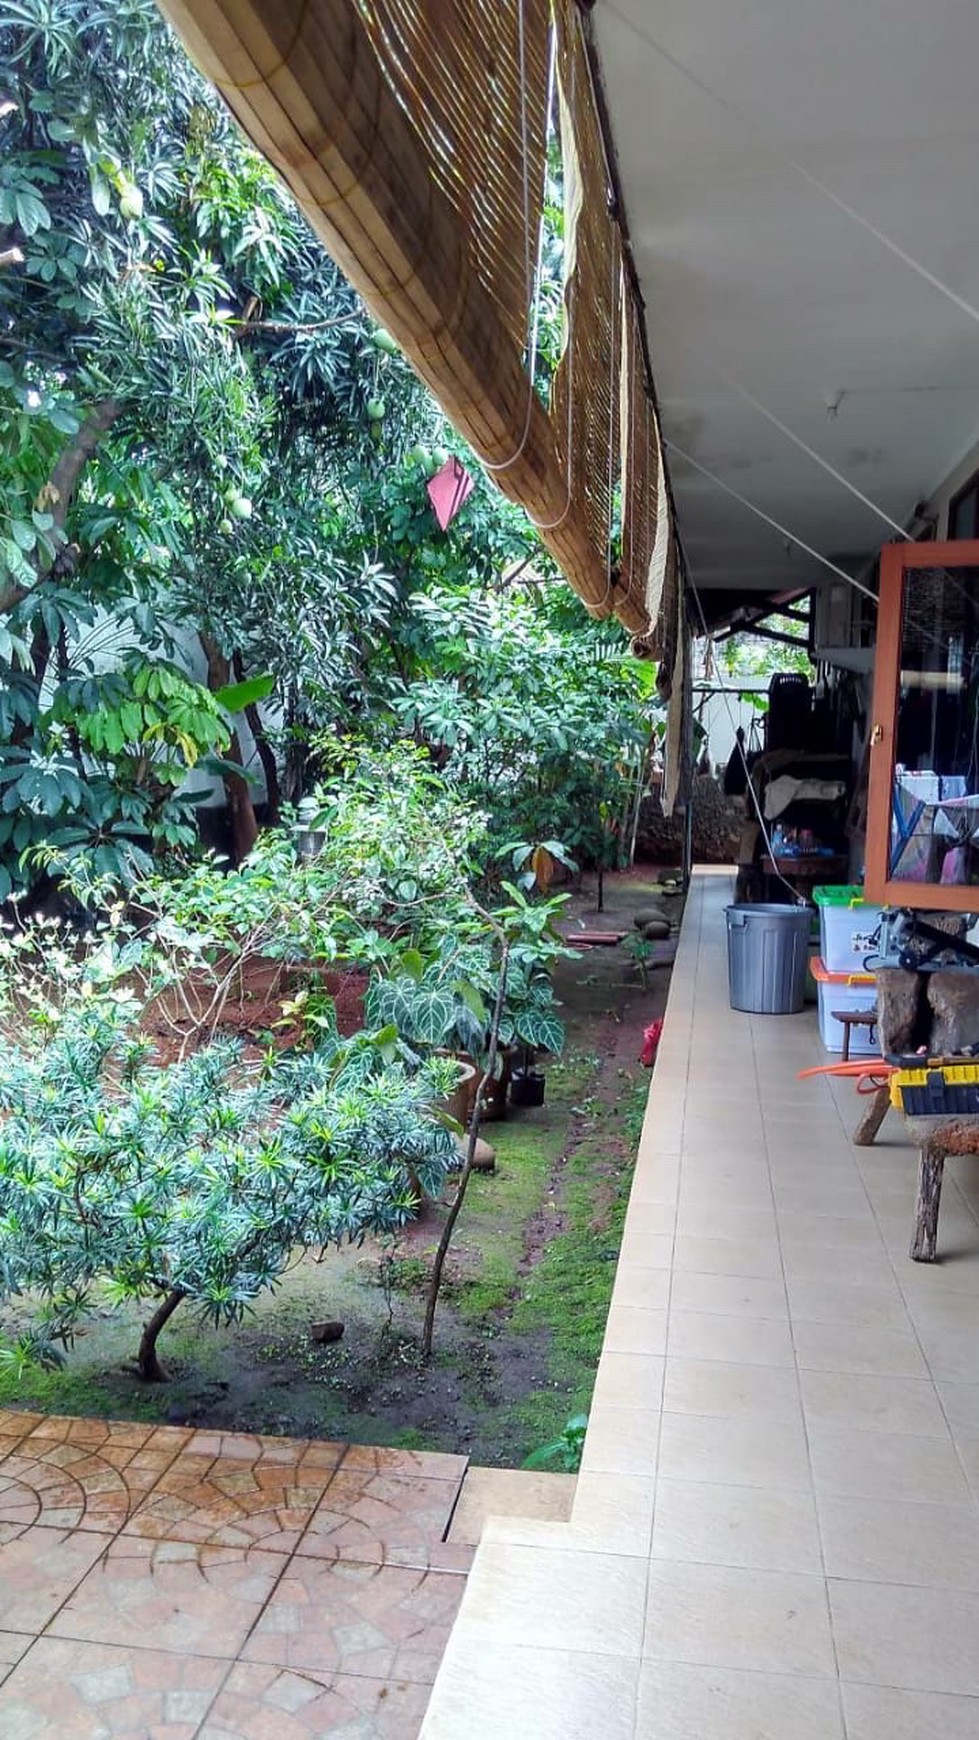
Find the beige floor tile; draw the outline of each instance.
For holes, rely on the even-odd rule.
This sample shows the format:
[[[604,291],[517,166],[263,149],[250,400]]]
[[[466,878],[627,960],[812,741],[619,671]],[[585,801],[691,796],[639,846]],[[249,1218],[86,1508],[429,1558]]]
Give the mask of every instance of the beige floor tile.
[[[693,1414],[663,1413],[659,1463],[661,1478],[766,1488],[774,1492],[809,1493],[811,1484],[807,1447],[801,1420],[785,1421],[765,1416],[720,1418]]]
[[[800,1419],[800,1396],[798,1378],[794,1369],[745,1363],[697,1360],[670,1357],[667,1361],[664,1391],[664,1408],[674,1412],[727,1417],[752,1416],[798,1423]]]
[[[848,1740],[975,1740],[979,1732],[979,1701],[969,1697],[944,1696],[933,1692],[911,1692],[870,1685],[844,1684],[842,1690]]]
[[[824,1583],[821,1577],[654,1560],[650,1571],[644,1655],[701,1665],[820,1676],[833,1674],[835,1666]]]
[[[644,1154],[641,1149],[634,1173],[629,1199],[630,1210],[635,1207],[647,1208],[656,1207],[663,1211],[674,1208],[678,1197],[680,1178],[680,1162],[678,1156],[668,1156],[653,1152]]]
[[[941,1288],[941,1277],[930,1263],[907,1263],[900,1268],[901,1289],[911,1322],[929,1336],[958,1335],[976,1324],[976,1296],[954,1288]],[[977,1361],[976,1378],[965,1378],[965,1382],[979,1382],[979,1361]]]
[[[979,1432],[972,1432],[956,1429],[953,1436],[958,1454],[961,1459],[966,1475],[972,1486],[974,1492],[979,1497]]]
[[[652,1476],[656,1473],[661,1415],[658,1409],[605,1405],[591,1416],[585,1442],[582,1461],[582,1472]]]
[[[822,1568],[815,1507],[811,1494],[769,1491],[764,1488],[659,1479],[653,1535],[653,1557],[658,1558],[818,1574]]]
[[[592,1402],[592,1412],[606,1405],[625,1407],[637,1406],[649,1409],[660,1409],[662,1398],[665,1362],[663,1358],[635,1353],[621,1353],[607,1347],[601,1355]]]
[[[903,1251],[897,1265],[907,1297],[912,1298],[916,1290],[926,1290],[940,1295],[954,1293],[970,1295],[974,1301],[979,1292],[979,1252],[974,1245],[951,1251],[946,1243],[939,1248],[939,1260],[933,1265],[912,1264]]]
[[[924,1357],[909,1325],[899,1330],[863,1324],[827,1324],[796,1321],[793,1328],[796,1352],[800,1368],[822,1372],[891,1376],[928,1377],[928,1369]]]
[[[670,1303],[675,1310],[705,1312],[751,1318],[761,1318],[784,1321],[788,1314],[784,1284],[779,1280],[770,1280],[753,1277],[706,1274],[677,1270],[673,1278]]]
[[[658,1269],[669,1271],[673,1263],[674,1239],[672,1235],[661,1234],[648,1236],[643,1239],[641,1251],[630,1245],[627,1267],[632,1268]],[[619,1263],[620,1270],[623,1263],[622,1255],[620,1250]]]
[[[773,1209],[741,1209],[705,1202],[689,1207],[681,1205],[677,1220],[677,1236],[752,1242],[774,1240],[777,1234]]]
[[[852,1375],[808,1370],[800,1373],[804,1409],[809,1426],[824,1426],[945,1438],[948,1430],[932,1383],[927,1378],[863,1375],[857,1382]]]
[[[908,1315],[896,1280],[864,1283],[839,1281],[826,1282],[814,1277],[793,1275],[788,1282],[788,1297],[791,1317],[794,1323],[841,1324],[907,1331]]]
[[[646,1238],[673,1234],[676,1212],[672,1204],[665,1202],[634,1201],[630,1198],[626,1221],[626,1235],[636,1242]]]
[[[829,1579],[829,1590],[833,1627],[841,1678],[913,1690],[948,1692],[979,1698],[979,1595],[965,1592]]]
[[[972,1321],[953,1328],[946,1326],[938,1327],[923,1319],[920,1313],[916,1316],[915,1326],[927,1364],[936,1380],[961,1383],[972,1383],[979,1375],[979,1336],[976,1331],[979,1314],[974,1305],[969,1315]]]
[[[869,1245],[856,1251],[851,1247],[834,1248],[830,1246],[782,1239],[781,1257],[787,1279],[802,1277],[815,1279],[828,1288],[838,1280],[847,1283],[886,1283],[893,1280],[895,1272],[890,1255],[882,1241],[875,1247]]]
[[[647,1309],[622,1304],[614,1299],[607,1321],[603,1347],[608,1352],[661,1356],[666,1353],[667,1337],[667,1314],[666,1310]]]
[[[827,1576],[958,1589],[979,1593],[979,1510],[956,1505],[822,1496],[818,1504]]]
[[[860,1217],[778,1210],[779,1233],[784,1251],[800,1246],[810,1250],[825,1247],[838,1251],[845,1249],[853,1251],[854,1272],[859,1274],[863,1251],[880,1252],[882,1240],[870,1208]]]
[[[865,1191],[859,1181],[838,1182],[834,1179],[814,1177],[806,1182],[785,1182],[776,1174],[774,1180],[774,1200],[780,1217],[801,1213],[847,1220],[872,1218],[872,1212]]]
[[[565,1521],[570,1517],[576,1484],[575,1475],[518,1469],[502,1469],[469,1465],[452,1516],[447,1537],[449,1541],[473,1545],[479,1542],[486,1519],[496,1516]]]
[[[794,1367],[793,1346],[787,1323],[765,1318],[753,1318],[678,1309],[673,1307],[669,1317],[668,1348],[671,1358],[788,1367]]]
[[[781,1278],[782,1267],[777,1242],[772,1238],[740,1240],[734,1237],[708,1238],[678,1233],[675,1243],[674,1264],[676,1271],[683,1271],[777,1280]]]
[[[971,1505],[971,1494],[952,1440],[948,1435],[927,1437],[809,1424],[809,1443],[816,1493],[962,1506]]]
[[[630,1262],[620,1262],[616,1274],[613,1295],[613,1307],[629,1307],[647,1310],[664,1310],[669,1302],[671,1291],[671,1280],[669,1270],[665,1269],[641,1267]]]
[[[482,1639],[474,1644],[462,1626],[448,1647],[421,1729],[421,1740],[531,1740],[593,1740],[597,1733],[605,1740],[633,1740],[638,1661],[612,1656],[503,1644]]]
[[[962,1429],[979,1433],[979,1383],[956,1383],[939,1380],[937,1384],[938,1393],[952,1430]]]
[[[600,1549],[611,1553],[648,1557],[652,1530],[656,1485],[654,1478],[582,1471],[578,1476],[571,1526],[583,1549]]]
[[[468,1582],[460,1619],[474,1641],[630,1657],[640,1654],[647,1566],[638,1558],[592,1552],[555,1550],[487,1543],[478,1551]]]
[[[766,1166],[751,1162],[753,1178],[696,1178],[684,1173],[679,1192],[679,1214],[681,1219],[692,1213],[697,1214],[704,1209],[711,1211],[745,1210],[770,1212],[772,1207],[772,1194]]]
[[[636,1740],[844,1740],[838,1686],[835,1679],[811,1679],[796,1675],[738,1671],[713,1667],[707,1668],[647,1659],[641,1665]]]

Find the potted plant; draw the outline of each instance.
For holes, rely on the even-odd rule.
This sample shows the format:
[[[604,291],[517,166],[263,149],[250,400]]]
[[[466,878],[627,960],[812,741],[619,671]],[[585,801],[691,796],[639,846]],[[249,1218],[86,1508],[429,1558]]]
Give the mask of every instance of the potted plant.
[[[511,1075],[509,1095],[511,1105],[520,1108],[530,1108],[543,1106],[545,1097],[545,1075],[534,1069],[535,1050],[532,1046],[522,1045],[519,1051],[519,1060]]]
[[[499,969],[493,934],[488,925],[480,925],[478,911],[469,927],[445,931],[435,957],[427,960],[416,950],[403,950],[392,970],[374,972],[365,1005],[369,1025],[395,1027],[403,1041],[420,1052],[450,1050],[478,1070],[469,1092],[473,1101],[480,1085],[479,1066],[486,1053],[491,1015],[499,983]],[[572,955],[552,923],[567,897],[532,904],[514,885],[503,884],[512,902],[492,917],[506,921],[510,937],[508,971],[500,1023],[497,1064],[484,1089],[484,1117],[504,1116],[515,1045],[524,1048],[524,1058],[539,1051],[560,1052],[564,1043],[564,1026],[557,1014],[549,967],[558,956]],[[532,1085],[527,1090],[533,1097],[541,1090]]]

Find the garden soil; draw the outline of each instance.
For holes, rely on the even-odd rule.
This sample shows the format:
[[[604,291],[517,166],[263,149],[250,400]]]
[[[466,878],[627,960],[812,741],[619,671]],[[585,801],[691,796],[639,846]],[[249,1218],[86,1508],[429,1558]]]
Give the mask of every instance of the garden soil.
[[[548,1066],[546,1104],[485,1125],[482,1133],[497,1149],[497,1172],[472,1178],[452,1249],[436,1323],[434,1359],[426,1366],[419,1351],[425,1280],[445,1209],[430,1203],[394,1244],[374,1242],[298,1259],[274,1294],[264,1296],[237,1329],[211,1330],[183,1306],[160,1340],[160,1354],[171,1380],[163,1386],[144,1386],[128,1366],[138,1340],[138,1310],[98,1309],[56,1373],[0,1374],[0,1404],[40,1407],[46,1411],[143,1419],[468,1453],[479,1464],[515,1466],[532,1450],[558,1436],[567,1418],[588,1408],[609,1300],[649,1074],[638,1063],[645,1027],[664,1011],[673,940],[655,946],[645,988],[626,946],[594,947],[559,965],[554,978],[568,1029],[566,1053]],[[632,930],[632,914],[660,902],[678,921],[681,899],[656,895],[649,867],[606,878],[603,914],[596,913],[593,885],[572,897],[563,926],[571,943],[582,930]],[[343,1322],[342,1339],[323,1345],[312,1332],[323,1320]],[[275,1010],[258,996],[263,1024]]]

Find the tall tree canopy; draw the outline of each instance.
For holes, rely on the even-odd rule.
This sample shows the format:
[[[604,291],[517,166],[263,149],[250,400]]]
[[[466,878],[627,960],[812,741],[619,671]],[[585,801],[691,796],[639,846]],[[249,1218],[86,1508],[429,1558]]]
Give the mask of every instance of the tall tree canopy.
[[[184,774],[203,763],[223,777],[238,858],[255,839],[251,743],[259,759],[270,814],[303,792],[316,732],[412,734],[469,786],[491,785],[475,750],[499,763],[503,783],[563,739],[572,758],[589,725],[588,755],[643,730],[644,684],[628,679],[607,635],[568,603],[526,520],[498,494],[318,243],[294,203],[195,70],[150,0],[6,0],[0,31],[0,897],[31,877],[32,851],[93,851],[106,871],[144,847],[187,847],[194,835]],[[477,476],[477,487],[447,533],[435,524],[425,483],[452,450]],[[535,785],[540,801],[558,776],[555,766]]]

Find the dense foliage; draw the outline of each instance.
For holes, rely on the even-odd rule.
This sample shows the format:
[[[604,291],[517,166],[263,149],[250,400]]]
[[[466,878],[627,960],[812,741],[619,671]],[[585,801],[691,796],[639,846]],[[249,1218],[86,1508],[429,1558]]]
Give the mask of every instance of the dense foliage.
[[[563,586],[525,518],[501,497],[315,239],[293,202],[190,63],[151,0],[8,0],[0,14],[0,904],[11,921],[0,950],[0,1302],[25,1296],[30,1321],[17,1358],[65,1344],[94,1296],[151,1301],[140,1367],[156,1376],[155,1335],[184,1298],[218,1322],[234,1322],[300,1247],[394,1227],[443,1179],[453,1143],[430,1106],[456,1079],[442,1048],[488,1060],[499,1044],[554,1051],[564,1042],[551,977],[562,896],[546,897],[558,863],[604,867],[627,849],[658,726],[652,669],[630,660],[618,630],[588,620]],[[254,964],[279,972],[288,1049],[271,1034],[261,1066],[228,1044],[224,1018]],[[559,200],[546,233],[540,387],[553,363],[561,321]],[[341,1041],[325,984],[336,968],[363,979],[369,1031]],[[427,485],[452,456],[469,468],[475,488],[445,531],[435,519]],[[33,919],[49,898],[60,919],[85,920],[70,936]]]
[[[604,852],[605,817],[618,808],[622,776],[638,768],[649,734],[649,683],[623,660],[621,643],[569,605],[527,523],[492,487],[312,236],[294,205],[197,74],[149,0],[95,8],[79,0],[15,0],[0,24],[0,89],[11,93],[1,124],[0,217],[10,249],[0,284],[0,897],[37,875],[33,848],[109,848],[123,873],[128,849],[186,845],[195,792],[142,773],[139,733],[111,724],[100,740],[77,727],[93,706],[118,718],[148,671],[174,661],[200,691],[266,675],[271,681],[186,757],[224,779],[234,857],[243,858],[256,838],[255,794],[263,789],[271,821],[323,772],[316,737],[339,730],[374,743],[408,733],[491,815],[491,839],[562,837],[587,859]],[[476,489],[446,534],[434,522],[425,482],[452,449],[477,475]],[[165,705],[160,736],[180,739],[181,723]]]
[[[453,1080],[454,1065],[408,1067],[397,1057],[393,1031],[343,1042],[334,1031],[320,1032],[315,1052],[248,1068],[229,1042],[212,1042],[184,1059],[160,1064],[137,1024],[146,1005],[133,987],[133,970],[145,962],[145,948],[104,940],[81,961],[47,950],[44,1001],[24,994],[31,977],[30,938],[0,950],[6,999],[32,1016],[20,1038],[0,1038],[0,1298],[13,1299],[29,1291],[41,1301],[13,1357],[57,1358],[100,1288],[99,1298],[154,1301],[138,1358],[143,1377],[160,1378],[155,1338],[177,1305],[188,1299],[214,1322],[237,1322],[258,1292],[275,1284],[296,1248],[393,1230],[413,1213],[419,1189],[437,1195],[454,1152],[451,1134],[429,1107]],[[52,978],[61,995],[51,1002]]]

